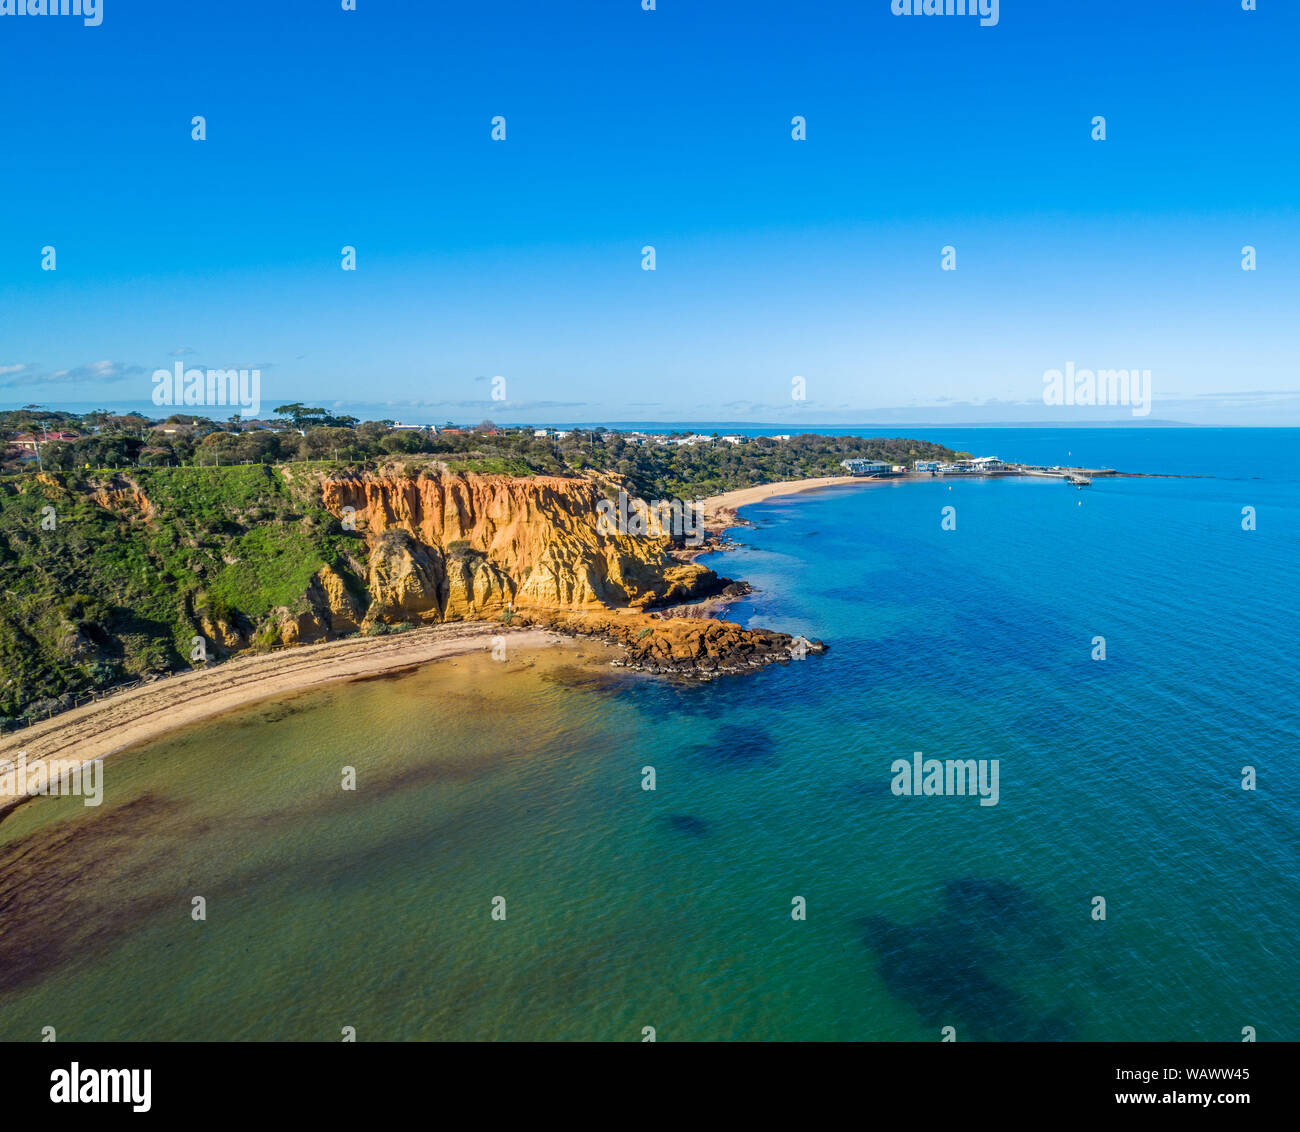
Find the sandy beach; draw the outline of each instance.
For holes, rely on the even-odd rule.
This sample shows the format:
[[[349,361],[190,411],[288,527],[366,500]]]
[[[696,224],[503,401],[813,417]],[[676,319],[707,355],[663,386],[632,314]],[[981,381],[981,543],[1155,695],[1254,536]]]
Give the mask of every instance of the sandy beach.
[[[847,476],[834,476],[791,481],[786,481],[740,489],[704,499],[704,528],[712,533],[737,525],[741,522],[737,513],[739,508],[779,496],[784,496],[830,486],[871,482],[861,477]]]
[[[29,763],[52,757],[64,762],[87,762],[154,739],[177,728],[261,700],[340,681],[391,672],[466,653],[491,649],[493,637],[505,636],[510,651],[572,643],[569,638],[544,630],[512,630],[498,623],[469,622],[432,626],[380,637],[352,638],[233,659],[213,667],[181,674],[76,708],[17,732],[0,737],[0,760],[12,761],[23,750]],[[0,798],[0,816],[25,799]]]

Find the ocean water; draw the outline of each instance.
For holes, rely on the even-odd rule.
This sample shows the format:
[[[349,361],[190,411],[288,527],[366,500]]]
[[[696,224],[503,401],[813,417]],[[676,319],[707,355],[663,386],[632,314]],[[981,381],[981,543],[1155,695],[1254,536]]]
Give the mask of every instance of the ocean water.
[[[1300,499],[1296,430],[938,430],[921,434],[979,454],[1214,477],[1113,479],[1080,491],[1056,481],[1004,480],[852,485],[748,507],[736,550],[707,562],[758,591],[732,608],[734,619],[827,640],[828,653],[709,685],[680,686],[608,668],[598,646],[436,664],[411,674],[332,687],[186,729],[107,764],[105,805],[39,798],[0,824],[0,1039],[36,1040],[47,1025],[63,1039],[337,1040],[346,1025],[361,1039],[641,1040],[646,1026],[661,1040],[937,1040],[950,1025],[960,1040],[1237,1041],[1249,1025],[1262,1041],[1300,1039],[1300,811],[1297,594]],[[896,796],[892,765],[919,750],[926,758],[999,760],[999,798]],[[340,790],[341,767],[356,767],[358,790]],[[207,920],[191,919],[193,896],[207,899]],[[1255,507],[1257,530],[1242,530],[1242,508]],[[1242,790],[1243,767],[1254,767],[1258,789]],[[943,508],[955,508],[956,530],[941,529]]]

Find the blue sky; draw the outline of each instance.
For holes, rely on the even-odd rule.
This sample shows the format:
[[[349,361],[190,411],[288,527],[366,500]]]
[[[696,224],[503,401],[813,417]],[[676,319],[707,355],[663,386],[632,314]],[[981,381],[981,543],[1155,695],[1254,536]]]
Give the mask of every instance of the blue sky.
[[[1124,418],[1130,410],[1043,406],[1043,372],[1066,366],[1151,370],[1154,418],[1213,424],[1300,424],[1297,38],[1300,5],[1268,0],[1246,13],[1238,0],[1002,0],[996,28],[967,17],[894,17],[888,0],[794,4],[754,0],[663,0],[649,13],[635,0],[431,4],[361,0],[353,13],[334,0],[184,5],[152,0],[105,0],[99,28],[70,17],[0,17],[0,403],[147,405],[159,366],[260,366],[264,406],[289,401],[376,407],[404,420],[840,422]],[[1259,271],[1240,270],[1245,244],[1258,247]],[[358,271],[340,270],[342,246],[357,247]],[[492,116],[507,117],[507,141],[491,141]],[[957,271],[939,270],[943,246],[957,248]],[[507,401],[489,400],[493,376],[506,377]],[[207,117],[208,141],[190,139],[195,114]],[[1107,141],[1091,140],[1093,116],[1107,117]],[[793,116],[807,118],[807,141],[791,140]],[[641,270],[642,246],[656,247],[657,270]],[[57,271],[40,270],[44,246],[56,247]],[[791,399],[792,377],[806,378],[806,400]]]

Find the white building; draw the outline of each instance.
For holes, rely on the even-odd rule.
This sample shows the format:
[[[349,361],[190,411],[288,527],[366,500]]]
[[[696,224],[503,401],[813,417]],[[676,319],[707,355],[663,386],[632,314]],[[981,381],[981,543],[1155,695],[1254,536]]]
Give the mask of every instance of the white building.
[[[840,464],[853,476],[872,476],[892,474],[892,465],[886,462],[863,459],[844,459]]]

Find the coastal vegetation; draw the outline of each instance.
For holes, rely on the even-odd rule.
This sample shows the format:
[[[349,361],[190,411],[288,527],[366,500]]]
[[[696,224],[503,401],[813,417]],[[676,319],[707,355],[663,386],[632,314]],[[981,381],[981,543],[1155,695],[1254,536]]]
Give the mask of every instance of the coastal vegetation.
[[[0,435],[63,433],[77,438],[40,444],[40,464],[45,470],[104,469],[186,466],[208,467],[317,461],[372,469],[396,457],[432,457],[454,470],[519,476],[580,474],[590,471],[613,472],[625,477],[631,491],[645,498],[697,498],[768,483],[840,474],[843,459],[859,458],[909,464],[918,459],[949,461],[965,455],[919,439],[798,434],[787,437],[743,437],[737,444],[706,436],[704,442],[685,443],[687,432],[663,433],[664,442],[636,438],[634,434],[595,427],[560,430],[563,435],[536,436],[533,428],[500,428],[488,420],[472,428],[433,432],[394,428],[394,421],[357,421],[294,405],[279,407],[285,415],[251,428],[236,418],[226,422],[177,414],[163,422],[102,412],[78,415],[31,408],[0,412]],[[4,466],[12,472],[33,455],[11,450]]]
[[[357,535],[346,536],[337,520],[270,467],[136,469],[129,479],[97,473],[42,473],[0,481],[0,675],[0,717],[39,714],[69,705],[66,699],[134,677],[189,667],[193,638],[205,624],[258,623],[276,607],[294,605],[321,566],[338,562]]]
[[[618,485],[646,498],[696,498],[742,487],[838,473],[840,460],[857,455],[894,461],[953,456],[940,446],[907,439],[808,436],[729,443],[635,443],[622,434],[585,430],[554,438],[492,427],[436,434],[394,431],[390,423],[326,419],[297,405],[272,427],[252,430],[189,417],[160,422],[108,414],[60,414],[32,408],[0,414],[0,430],[12,440],[58,432],[66,438],[8,452],[0,492],[0,727],[45,716],[100,690],[177,671],[230,654],[358,633],[377,636],[429,621],[490,619],[509,623],[525,608],[529,623],[544,623],[548,610],[645,609],[717,593],[728,580],[674,557],[657,541],[596,534],[596,502]],[[627,643],[661,665],[676,660],[682,632],[712,662],[736,643],[692,629],[629,621]]]

